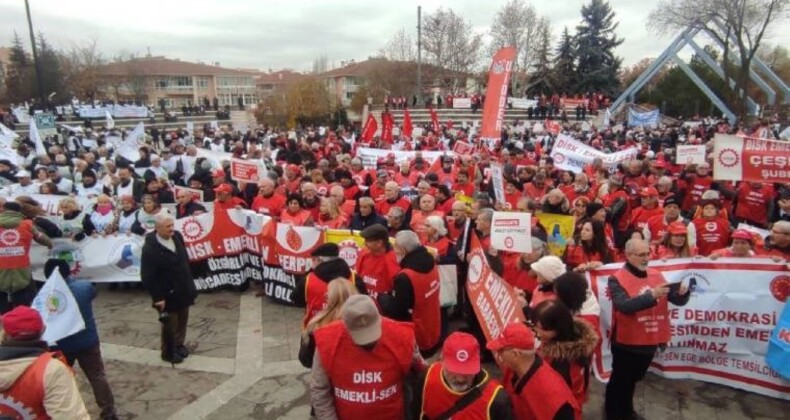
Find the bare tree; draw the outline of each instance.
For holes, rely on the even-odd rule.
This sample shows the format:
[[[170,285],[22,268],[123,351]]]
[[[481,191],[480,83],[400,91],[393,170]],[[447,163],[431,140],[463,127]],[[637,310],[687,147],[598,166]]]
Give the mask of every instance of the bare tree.
[[[379,55],[389,60],[398,61],[415,61],[417,57],[416,41],[411,35],[406,32],[405,28],[400,28],[379,52]]]
[[[80,98],[92,98],[96,97],[100,90],[101,84],[101,79],[99,73],[99,68],[107,62],[104,56],[99,52],[96,39],[91,42],[79,45],[74,45],[69,51],[63,51],[60,55],[60,63],[64,79],[64,85],[68,93]]]
[[[525,0],[511,0],[499,9],[492,23],[490,32],[491,40],[489,47],[490,56],[502,47],[511,46],[517,49],[516,65],[511,80],[513,86],[526,80],[520,80],[520,72],[525,72],[535,64],[535,51],[540,39],[541,30],[541,24],[544,20],[539,18],[534,6],[525,2]]]
[[[466,21],[451,9],[439,8],[435,13],[426,16],[423,28],[422,41],[427,61],[437,66],[458,72],[471,72],[480,61],[480,55],[483,42],[481,34],[474,33],[471,23]]]
[[[662,0],[654,11],[650,14],[649,21],[652,28],[661,32],[677,31],[690,27],[702,30],[722,47],[722,59],[725,79],[732,77],[736,82],[735,89],[729,91],[729,96],[739,115],[745,115],[746,107],[746,99],[739,97],[737,92],[748,91],[750,76],[750,66],[771,24],[786,14],[790,0]],[[737,67],[730,65],[731,62],[737,63]]]
[[[328,63],[329,61],[327,55],[322,55],[313,60],[312,69],[312,74],[318,74],[323,73],[329,70]]]

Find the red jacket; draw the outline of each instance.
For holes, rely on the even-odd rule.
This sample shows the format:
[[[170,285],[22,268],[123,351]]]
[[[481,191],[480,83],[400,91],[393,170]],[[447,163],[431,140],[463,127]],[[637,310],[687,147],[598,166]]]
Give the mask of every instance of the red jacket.
[[[768,204],[774,200],[775,196],[775,191],[771,185],[763,184],[761,188],[755,188],[748,182],[741,182],[737,191],[737,204],[735,210],[735,216],[754,223],[761,227],[767,226],[768,222]]]
[[[433,348],[439,342],[441,330],[440,313],[439,286],[439,275],[436,266],[429,272],[423,273],[410,269],[404,269],[399,272],[403,274],[410,280],[414,293],[414,303],[412,311],[412,320],[414,327],[417,344],[420,350],[428,350]]]

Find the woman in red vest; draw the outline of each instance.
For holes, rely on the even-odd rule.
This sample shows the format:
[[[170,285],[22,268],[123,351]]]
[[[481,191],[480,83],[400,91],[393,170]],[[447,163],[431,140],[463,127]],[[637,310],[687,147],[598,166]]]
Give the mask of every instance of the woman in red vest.
[[[289,195],[286,201],[286,206],[280,214],[280,223],[290,224],[296,226],[312,226],[314,222],[310,211],[303,209],[303,200],[300,194],[289,194]]]
[[[430,216],[425,219],[425,226],[427,238],[428,239],[424,246],[436,249],[437,252],[435,256],[438,261],[451,255],[450,251],[453,246],[447,236],[447,231],[443,218],[439,216]]]
[[[542,343],[537,353],[561,375],[573,393],[579,409],[576,413],[576,418],[581,420],[581,408],[587,400],[587,392],[590,376],[592,357],[599,341],[598,334],[590,324],[583,320],[574,318],[569,310],[560,301],[553,300],[543,302],[536,307],[532,315],[532,321],[535,327],[535,334]]]
[[[688,241],[688,228],[683,222],[671,222],[667,228],[667,234],[661,245],[654,247],[653,257],[664,260],[676,258],[685,258],[697,256],[698,251],[696,247],[691,247]]]
[[[574,243],[567,246],[563,259],[568,268],[578,272],[583,272],[597,268],[605,264],[613,262],[613,252],[607,244],[604,226],[601,222],[588,219],[582,222],[579,232],[574,239]]]
[[[718,200],[702,200],[700,203],[702,210],[702,217],[693,220],[696,234],[696,244],[699,250],[699,254],[703,256],[707,256],[715,250],[725,247],[729,241],[731,228],[728,220],[719,214],[720,204]]]
[[[324,308],[309,320],[302,333],[298,357],[301,364],[307,368],[311,368],[315,353],[315,343],[313,333],[315,330],[339,319],[342,306],[352,295],[357,295],[357,290],[350,281],[330,281],[327,287],[326,296],[326,303]]]
[[[743,229],[737,229],[731,236],[731,244],[729,247],[715,250],[709,255],[710,259],[715,260],[721,257],[734,258],[748,258],[756,256],[754,249],[754,236],[749,232]]]
[[[315,225],[329,229],[344,229],[348,227],[348,220],[347,216],[341,213],[337,203],[333,199],[326,197],[320,199],[321,200],[318,219],[315,221]]]

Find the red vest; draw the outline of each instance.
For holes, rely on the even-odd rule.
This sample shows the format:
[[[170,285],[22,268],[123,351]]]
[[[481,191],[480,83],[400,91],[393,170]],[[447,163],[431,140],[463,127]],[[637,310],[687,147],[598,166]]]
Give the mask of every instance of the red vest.
[[[656,345],[668,343],[671,339],[667,298],[658,299],[656,306],[631,314],[624,314],[615,310],[614,317],[615,342],[627,345]],[[648,268],[646,278],[638,278],[625,268],[621,268],[614,275],[618,282],[630,297],[635,297],[645,292],[645,290],[653,288],[666,282],[658,270]]]
[[[23,269],[30,268],[30,263],[29,252],[34,235],[32,220],[22,220],[17,228],[0,228],[0,266],[4,269]]]
[[[688,184],[689,186],[684,199],[682,210],[687,211],[697,204],[705,191],[709,190],[712,183],[712,178],[709,176],[702,178],[695,176],[693,181]]]
[[[754,222],[762,226],[767,225],[768,219],[767,204],[773,200],[774,196],[773,188],[767,184],[758,189],[753,188],[750,182],[742,182],[738,188],[737,205],[734,216]]]
[[[726,247],[729,241],[730,235],[730,224],[726,219],[719,217],[712,220],[705,218],[694,219],[693,222],[696,232],[696,244],[699,254],[703,256],[707,256],[715,250]]]
[[[394,202],[390,202],[386,199],[378,202],[375,206],[376,212],[382,216],[386,216],[392,207],[398,207],[403,210],[404,214],[408,212],[408,211],[411,206],[411,204],[407,198],[401,196]]]
[[[536,356],[535,363],[539,364],[537,368],[521,389],[517,389],[513,382],[514,375],[511,370],[505,369],[503,384],[511,399],[516,420],[547,420],[552,419],[563,405],[570,404],[576,412],[580,410],[570,389],[562,377],[549,365]]]
[[[370,296],[376,301],[379,294],[388,293],[393,289],[393,280],[400,270],[394,251],[389,251],[383,255],[373,255],[368,249],[363,249],[359,254],[356,263],[356,272],[364,282],[369,296]]]
[[[439,361],[429,366],[423,386],[422,395],[422,403],[420,419],[435,419],[455,405],[458,400],[471,390],[464,393],[458,393],[448,387],[442,375],[442,366]],[[483,371],[486,379],[476,386],[481,388],[481,395],[472,403],[452,416],[453,420],[489,420],[490,408],[498,392],[504,388],[494,379],[489,379],[487,372]]]
[[[44,375],[49,361],[53,359],[53,353],[47,352],[37,357],[35,361],[23,372],[10,388],[2,392],[2,396],[8,400],[14,400],[20,406],[33,414],[31,418],[40,419],[50,419],[51,417],[47,415],[44,405],[45,392],[44,381]],[[25,418],[21,416],[25,412],[19,412],[10,406],[4,404],[0,404],[0,415],[8,415],[14,418]]]
[[[260,194],[253,199],[251,207],[253,211],[269,215],[275,217],[279,217],[286,204],[286,197],[276,193],[269,197],[265,197]]]
[[[327,300],[328,282],[324,281],[319,278],[312,272],[309,272],[305,281],[305,289],[304,293],[305,297],[306,305],[302,328],[304,329],[312,318],[326,308]],[[352,273],[351,283],[354,284],[354,273]]]
[[[284,208],[281,212],[280,217],[280,223],[287,223],[291,224],[295,226],[304,226],[307,221],[312,218],[312,213],[307,210],[301,210],[296,214],[291,214],[288,210]]]
[[[539,304],[547,300],[553,300],[557,297],[552,289],[547,291],[541,290],[541,285],[537,285],[532,292],[532,296],[530,302],[530,308],[535,308]]]
[[[440,320],[439,277],[436,265],[429,273],[422,273],[409,269],[404,269],[400,272],[406,275],[411,282],[414,293],[414,304],[412,312],[412,320],[414,326],[417,344],[420,350],[427,350],[433,348],[439,341],[441,329]]]
[[[444,217],[444,213],[437,210],[435,210],[429,214],[426,215],[422,210],[416,210],[412,212],[410,224],[410,228],[417,234],[422,244],[426,244],[428,242],[427,231],[425,225],[425,221],[427,217],[434,216]]]
[[[339,320],[317,329],[314,333],[317,354],[332,386],[336,412],[339,420],[373,419],[382,420],[402,420],[405,412],[403,383],[411,367],[415,339],[412,329],[406,324],[396,322],[382,317],[382,336],[371,352],[354,344],[344,324]]]
[[[632,213],[632,217],[631,224],[633,228],[637,229],[641,232],[643,228],[647,226],[649,219],[655,216],[663,216],[664,213],[662,207],[657,207],[654,209],[646,209],[642,207],[637,207]]]

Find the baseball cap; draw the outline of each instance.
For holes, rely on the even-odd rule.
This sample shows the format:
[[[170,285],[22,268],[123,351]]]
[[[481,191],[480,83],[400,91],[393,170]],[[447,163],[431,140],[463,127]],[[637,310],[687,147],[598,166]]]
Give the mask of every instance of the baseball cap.
[[[380,224],[375,224],[364,229],[360,234],[364,239],[369,241],[374,240],[382,240],[387,241],[389,238],[389,234],[387,228]]]
[[[667,232],[672,235],[683,235],[688,233],[688,230],[685,224],[681,222],[673,222],[669,224],[667,228]]]
[[[341,318],[354,343],[361,346],[373,343],[381,338],[382,333],[381,320],[378,310],[372,298],[366,295],[352,295],[346,302],[341,309]]]
[[[663,207],[665,207],[665,208],[670,205],[674,205],[680,207],[680,202],[676,196],[673,195],[668,197],[664,200]]]
[[[230,184],[226,183],[221,183],[218,187],[214,188],[214,191],[218,193],[222,193],[223,192],[228,193],[232,193],[233,192],[233,188]]]
[[[22,305],[15,308],[2,316],[2,321],[4,333],[8,336],[14,339],[36,339],[44,332],[44,323],[39,313],[35,310],[27,306]]]
[[[25,170],[19,170],[15,175],[16,178],[31,177],[31,173]]]
[[[445,370],[451,373],[462,375],[475,375],[480,372],[480,349],[477,341],[471,334],[460,332],[453,332],[445,341],[442,348],[442,363]]]
[[[311,256],[316,257],[339,257],[339,248],[337,244],[333,243],[324,243],[312,251]]]
[[[642,188],[640,192],[640,196],[645,197],[657,197],[659,194],[655,187],[646,187]]]
[[[746,240],[750,242],[752,242],[754,238],[752,234],[748,231],[744,229],[737,229],[732,233],[731,238],[734,239],[739,239]]]
[[[535,340],[534,333],[524,324],[520,322],[514,322],[505,327],[499,337],[487,343],[486,347],[490,350],[495,351],[508,347],[524,350],[533,350],[535,347]]]

